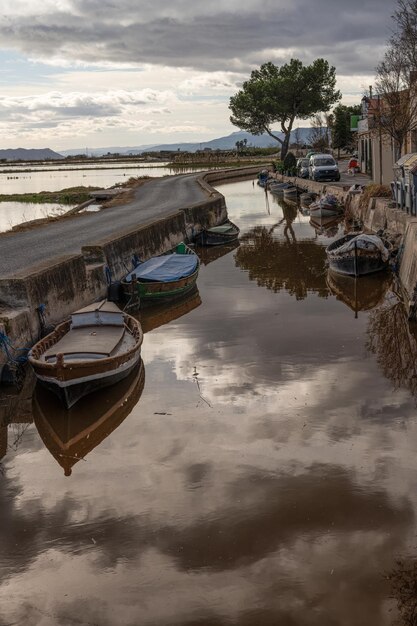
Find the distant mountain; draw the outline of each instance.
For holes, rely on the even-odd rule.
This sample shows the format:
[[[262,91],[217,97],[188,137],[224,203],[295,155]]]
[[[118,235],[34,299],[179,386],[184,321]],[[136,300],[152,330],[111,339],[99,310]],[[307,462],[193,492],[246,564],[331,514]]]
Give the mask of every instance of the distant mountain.
[[[62,155],[52,150],[47,148],[43,149],[29,149],[20,148],[16,149],[0,149],[0,159],[5,160],[12,161],[21,160],[25,161],[38,160],[45,160],[60,159],[64,158]]]
[[[275,147],[279,148],[279,144],[267,134],[256,136],[244,131],[237,131],[229,135],[208,141],[191,143],[180,143],[168,144],[146,145],[127,147],[112,147],[92,149],[87,150],[90,156],[101,156],[108,153],[115,154],[140,154],[144,152],[158,152],[163,150],[195,152],[207,148],[214,150],[221,149],[219,150],[235,149],[237,141],[247,140],[247,146],[259,147],[263,148],[268,147]],[[312,128],[302,127],[298,129],[298,139],[300,143],[306,143]],[[64,150],[60,153],[66,156],[80,154],[85,154],[85,149],[73,149],[71,150]],[[296,136],[297,130],[294,130],[291,135],[291,141],[296,141]],[[278,131],[273,131],[278,137],[283,138],[284,134]]]

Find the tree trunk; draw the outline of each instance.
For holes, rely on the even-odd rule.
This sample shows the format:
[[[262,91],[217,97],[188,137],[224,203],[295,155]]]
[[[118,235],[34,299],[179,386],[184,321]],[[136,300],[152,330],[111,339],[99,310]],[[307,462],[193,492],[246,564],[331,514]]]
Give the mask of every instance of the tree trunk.
[[[287,155],[290,141],[291,130],[288,130],[284,138],[281,149],[281,160],[284,160],[286,155]]]

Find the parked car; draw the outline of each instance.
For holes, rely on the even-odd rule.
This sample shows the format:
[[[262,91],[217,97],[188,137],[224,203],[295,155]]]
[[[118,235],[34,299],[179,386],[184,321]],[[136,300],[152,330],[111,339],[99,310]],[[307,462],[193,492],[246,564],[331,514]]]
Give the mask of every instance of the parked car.
[[[331,154],[316,154],[310,157],[309,166],[309,178],[316,181],[325,180],[340,181],[340,172],[337,163]]]
[[[307,158],[299,158],[297,161],[297,176],[301,178],[309,178],[309,159]]]

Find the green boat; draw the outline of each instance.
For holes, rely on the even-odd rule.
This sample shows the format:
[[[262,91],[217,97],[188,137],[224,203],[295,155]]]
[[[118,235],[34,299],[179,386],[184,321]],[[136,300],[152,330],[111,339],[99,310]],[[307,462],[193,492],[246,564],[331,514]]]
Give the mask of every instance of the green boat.
[[[195,286],[200,266],[200,260],[193,250],[184,243],[180,243],[168,253],[148,259],[147,261],[141,262],[123,279],[122,284],[123,294],[132,301],[139,298],[141,305],[166,302],[182,296],[191,291]]]
[[[195,236],[195,244],[202,246],[215,246],[222,245],[236,241],[238,238],[240,230],[234,223],[227,219],[223,224],[206,229],[203,230]]]

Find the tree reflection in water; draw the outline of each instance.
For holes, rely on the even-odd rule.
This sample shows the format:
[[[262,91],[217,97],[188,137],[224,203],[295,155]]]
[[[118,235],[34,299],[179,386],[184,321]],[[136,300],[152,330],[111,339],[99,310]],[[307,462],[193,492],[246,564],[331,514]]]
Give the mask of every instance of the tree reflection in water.
[[[405,626],[417,626],[417,560],[407,561],[408,562],[398,561],[396,567],[391,571],[387,577],[391,584],[392,596],[397,601],[397,607],[402,619],[396,623]]]
[[[414,324],[409,323],[406,311],[401,301],[392,293],[383,306],[369,313],[367,350],[376,356],[377,362],[386,378],[390,380],[396,389],[403,387],[409,390],[413,396],[417,398],[417,330]]]
[[[282,220],[270,228],[263,226],[257,226],[240,238],[240,245],[236,252],[235,259],[236,265],[242,269],[248,271],[250,279],[256,281],[258,285],[276,292],[284,289],[298,300],[305,299],[309,291],[315,292],[321,297],[326,297],[330,294],[326,283],[325,266],[326,255],[324,248],[311,241],[297,242],[292,224],[297,214],[297,205],[282,204],[284,215]],[[278,240],[273,232],[284,224],[283,233],[285,240]]]

